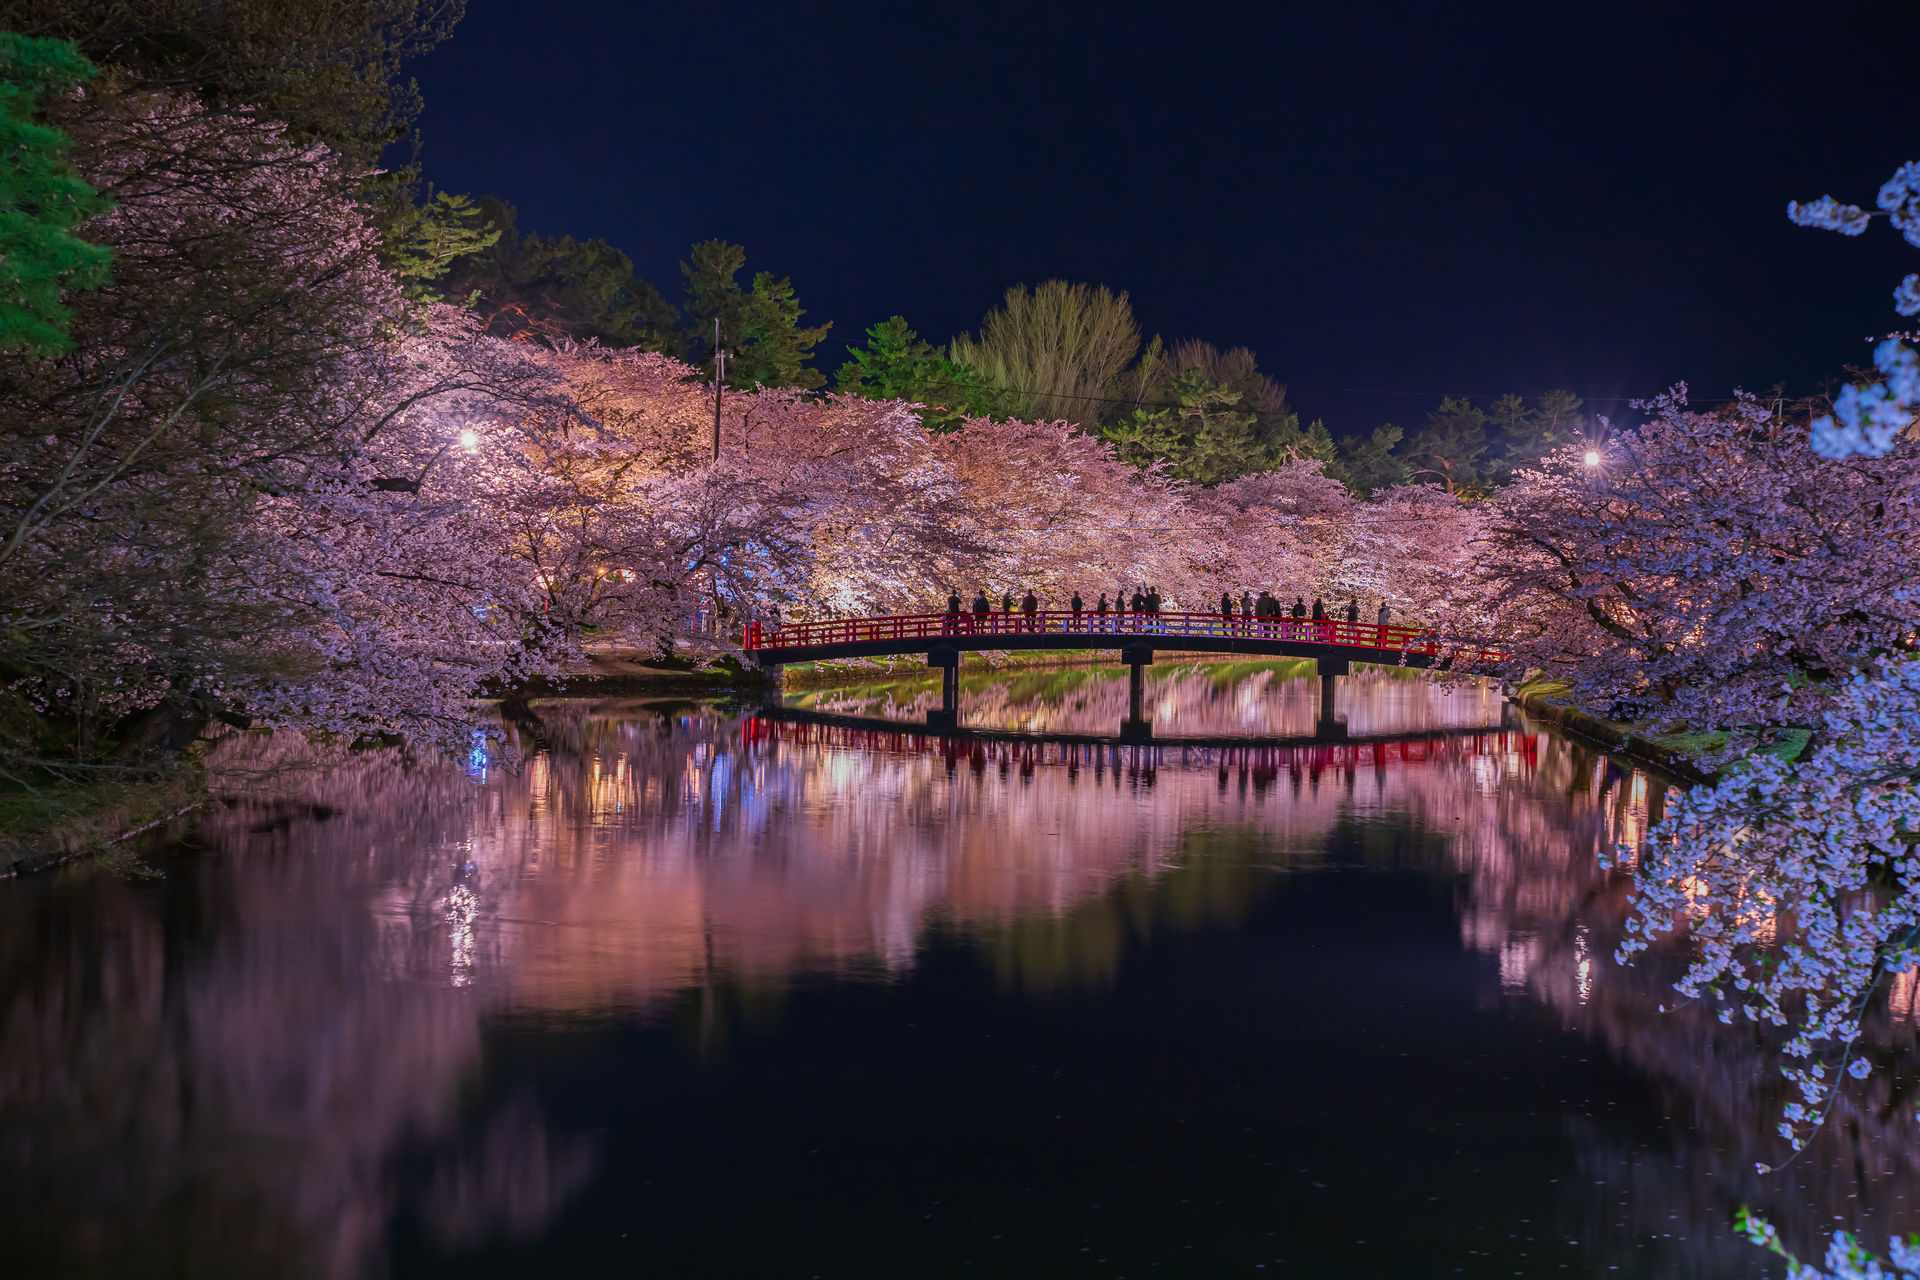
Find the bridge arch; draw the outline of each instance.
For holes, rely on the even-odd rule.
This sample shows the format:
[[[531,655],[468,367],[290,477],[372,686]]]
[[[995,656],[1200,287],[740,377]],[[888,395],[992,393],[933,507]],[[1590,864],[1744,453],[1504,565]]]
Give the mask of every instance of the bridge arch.
[[[1332,708],[1332,680],[1349,673],[1353,661],[1424,668],[1482,663],[1495,656],[1489,651],[1445,645],[1429,628],[1339,621],[1183,612],[1109,612],[1040,611],[897,615],[773,624],[751,623],[746,630],[743,647],[765,669],[776,670],[789,663],[921,653],[943,674],[942,708],[928,713],[928,728],[947,731],[958,727],[958,670],[964,652],[995,650],[1115,650],[1130,669],[1130,713],[1121,727],[1122,741],[1149,741],[1152,727],[1141,715],[1143,669],[1159,650],[1313,659],[1323,680],[1323,708]]]

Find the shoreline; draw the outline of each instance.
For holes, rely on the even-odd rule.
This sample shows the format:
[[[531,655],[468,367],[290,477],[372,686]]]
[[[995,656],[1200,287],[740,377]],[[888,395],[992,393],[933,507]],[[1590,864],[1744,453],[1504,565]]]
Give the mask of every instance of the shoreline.
[[[0,831],[0,880],[51,870],[87,858],[111,858],[125,851],[130,841],[159,832],[203,806],[210,798],[190,768],[170,778],[140,783],[111,782],[52,793],[16,830]],[[798,691],[842,687],[876,677],[887,682],[923,675],[924,664],[897,662],[804,667],[778,685],[752,668],[691,670],[651,667],[623,654],[594,655],[587,670],[560,679],[532,681],[489,696],[487,701],[522,702],[536,699],[634,696],[757,697],[782,689]],[[1715,777],[1688,754],[1591,715],[1557,698],[1551,687],[1523,687],[1504,698],[1534,718],[1594,748],[1692,785],[1711,783]],[[1014,653],[1000,663],[978,660],[964,664],[970,674],[1018,673],[1098,667],[1097,650],[1084,653]],[[1167,652],[1167,663],[1218,661],[1218,655]]]
[[[1683,752],[1654,742],[1626,728],[1598,718],[1568,703],[1555,701],[1550,693],[1524,687],[1505,696],[1508,702],[1576,739],[1642,766],[1662,771],[1694,785],[1710,785],[1718,777]]]

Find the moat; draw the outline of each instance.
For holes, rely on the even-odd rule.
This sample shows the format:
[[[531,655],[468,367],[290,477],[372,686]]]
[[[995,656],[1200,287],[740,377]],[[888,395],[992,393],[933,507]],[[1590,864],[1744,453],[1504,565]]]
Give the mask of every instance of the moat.
[[[1884,1236],[1920,1225],[1911,1086],[1916,993],[1901,987],[1872,1032],[1896,1059],[1787,1172],[1770,1176],[1774,1065],[1753,1039],[1672,1004],[1670,955],[1622,970],[1611,959],[1630,884],[1595,861],[1657,819],[1668,785],[1529,722],[1490,690],[1373,673],[1341,681],[1337,721],[1366,744],[1307,741],[1327,719],[1319,681],[1287,664],[1154,667],[1148,692],[1157,727],[1251,743],[1182,749],[1044,741],[1111,727],[1124,675],[1049,671],[965,677],[966,722],[1037,739],[958,740],[806,722],[705,701],[546,700],[459,762],[379,750],[313,766],[288,742],[230,739],[212,761],[230,800],[149,860],[156,875],[81,866],[0,886],[0,1255],[15,1276],[854,1276],[1589,1275],[1737,1278],[1781,1273],[1729,1228],[1740,1204],[1765,1211],[1803,1251],[1837,1227]],[[927,691],[911,682],[792,695],[799,710],[901,720]]]

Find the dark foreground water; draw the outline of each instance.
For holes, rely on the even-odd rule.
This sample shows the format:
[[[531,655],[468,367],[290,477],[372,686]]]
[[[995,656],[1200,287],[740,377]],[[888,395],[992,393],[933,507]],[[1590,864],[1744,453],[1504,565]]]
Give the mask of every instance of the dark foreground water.
[[[1752,1036],[1661,1004],[1672,956],[1626,971],[1609,960],[1627,889],[1595,870],[1595,849],[1643,830],[1664,786],[1515,718],[1491,695],[1381,678],[1349,681],[1338,708],[1350,732],[1400,740],[1184,751],[939,741],[750,717],[696,704],[548,702],[511,721],[523,768],[479,750],[462,767],[371,751],[317,776],[296,743],[229,740],[216,756],[216,781],[237,799],[156,860],[157,879],[78,871],[0,886],[0,1276],[1604,1276],[1729,1277],[1780,1273],[1728,1230],[1740,1203],[1767,1210],[1802,1247],[1839,1225],[1884,1236],[1917,1225],[1911,989],[1875,1015],[1876,1052],[1897,1067],[1849,1099],[1808,1158],[1773,1177],[1774,1068]],[[1279,669],[1161,670],[1153,690],[1160,723],[1313,732],[1318,686]],[[1103,678],[1066,673],[969,683],[969,715],[1057,729],[1105,712]],[[806,695],[811,706],[884,713],[890,693]]]

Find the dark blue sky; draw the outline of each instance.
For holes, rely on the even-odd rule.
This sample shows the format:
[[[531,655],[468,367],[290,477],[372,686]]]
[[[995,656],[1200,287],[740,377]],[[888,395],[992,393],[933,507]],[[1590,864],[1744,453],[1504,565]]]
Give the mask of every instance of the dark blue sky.
[[[831,373],[863,328],[897,311],[935,342],[972,327],[1010,284],[1059,276],[1128,290],[1146,331],[1251,346],[1301,410],[1346,433],[1391,420],[1415,426],[1443,393],[1483,395],[1567,386],[1606,409],[1684,378],[1700,400],[1780,382],[1801,393],[1867,357],[1866,339],[1894,327],[1889,290],[1920,258],[1881,222],[1861,241],[1790,227],[1785,202],[1827,192],[1866,204],[1893,167],[1920,154],[1920,21],[1912,4],[1416,5],[661,5],[583,0],[476,0],[449,43],[419,61],[425,176],[444,189],[496,194],[519,206],[524,229],[611,239],[672,299],[689,243],[717,235],[746,245],[749,264],[792,276],[810,320],[834,322],[820,364]]]

